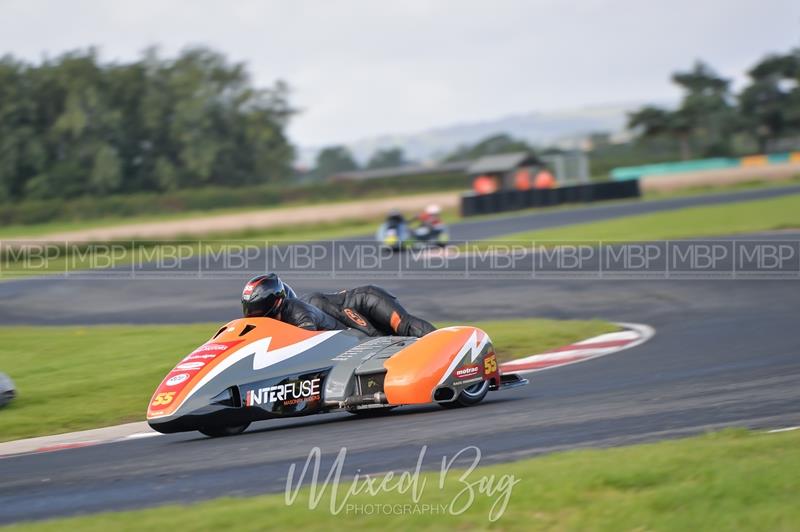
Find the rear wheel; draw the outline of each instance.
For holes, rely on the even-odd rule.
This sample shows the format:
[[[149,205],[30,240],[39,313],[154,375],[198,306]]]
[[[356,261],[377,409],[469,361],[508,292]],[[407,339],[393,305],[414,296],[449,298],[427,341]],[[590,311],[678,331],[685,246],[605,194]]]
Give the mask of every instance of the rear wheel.
[[[447,408],[455,408],[475,405],[484,399],[489,390],[490,384],[490,380],[484,380],[468,387],[461,391],[455,400],[447,402],[441,402],[440,405]]]
[[[237,435],[245,431],[248,427],[249,423],[241,425],[218,427],[204,427],[197,429],[203,434],[210,437],[221,437]]]

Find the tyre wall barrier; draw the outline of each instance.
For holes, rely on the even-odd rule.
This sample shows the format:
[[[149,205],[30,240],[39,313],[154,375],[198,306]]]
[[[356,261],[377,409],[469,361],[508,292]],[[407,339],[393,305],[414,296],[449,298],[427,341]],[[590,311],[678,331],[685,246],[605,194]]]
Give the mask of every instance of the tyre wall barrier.
[[[638,178],[624,181],[594,183],[559,187],[552,189],[534,189],[522,191],[516,190],[501,190],[494,193],[479,195],[472,192],[463,194],[461,200],[461,216],[471,216],[504,212],[537,207],[544,207],[572,203],[586,203],[599,201],[641,197]]]

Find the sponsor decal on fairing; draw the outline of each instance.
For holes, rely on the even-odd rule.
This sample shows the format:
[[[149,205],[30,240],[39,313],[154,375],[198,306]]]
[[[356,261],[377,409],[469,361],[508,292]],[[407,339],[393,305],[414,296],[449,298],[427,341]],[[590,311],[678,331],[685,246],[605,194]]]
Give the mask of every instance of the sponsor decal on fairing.
[[[231,345],[230,343],[208,343],[210,344],[205,344],[197,348],[193,353],[193,354],[209,352],[218,351],[224,351],[228,349]]]
[[[483,377],[476,377],[468,379],[467,379],[460,381],[453,381],[452,385],[456,386],[460,386],[469,385],[475,383],[480,382],[484,380]]]
[[[173,371],[178,370],[196,370],[202,368],[206,363],[202,361],[195,361],[193,362],[187,362],[177,365]]]
[[[187,380],[191,376],[187,373],[182,373],[169,378],[166,382],[166,386],[175,386]]]
[[[245,403],[248,407],[279,402],[283,405],[292,405],[305,401],[318,400],[320,397],[320,378],[298,381],[265,387],[247,391]]]
[[[184,359],[184,360],[207,359],[213,359],[217,357],[217,354],[211,354],[207,355],[199,354],[197,355],[193,354],[188,356]]]
[[[241,342],[241,340],[236,341],[222,342],[213,342],[205,344],[199,347],[183,359],[183,362],[194,360],[210,360],[215,358]]]
[[[457,369],[455,372],[455,377],[460,379],[464,379],[472,377],[477,375],[480,369],[480,367],[476,364],[471,364]]]

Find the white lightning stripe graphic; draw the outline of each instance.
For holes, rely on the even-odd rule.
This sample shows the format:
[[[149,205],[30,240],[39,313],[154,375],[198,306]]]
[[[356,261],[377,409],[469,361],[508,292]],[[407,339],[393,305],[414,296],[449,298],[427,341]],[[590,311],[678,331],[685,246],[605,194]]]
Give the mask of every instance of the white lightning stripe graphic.
[[[327,331],[311,337],[303,341],[280,348],[273,351],[269,351],[269,343],[262,349],[256,349],[252,365],[254,370],[259,370],[292,357],[317,345],[342,331]],[[268,342],[271,338],[266,339]]]
[[[300,342],[269,352],[268,350],[272,337],[264,338],[243,346],[233,352],[204,376],[200,381],[196,383],[190,391],[184,398],[172,414],[150,417],[153,419],[175,415],[190,397],[197,391],[229,367],[249,356],[253,355],[253,369],[258,370],[297,355],[343,331],[336,330],[323,332]]]
[[[458,354],[454,357],[452,362],[443,375],[437,386],[440,385],[449,377],[456,367],[462,363],[465,356],[469,353],[471,356],[471,362],[475,362],[489,341],[489,337],[486,333],[478,344],[477,336],[478,332],[475,329],[472,334],[461,349]]]

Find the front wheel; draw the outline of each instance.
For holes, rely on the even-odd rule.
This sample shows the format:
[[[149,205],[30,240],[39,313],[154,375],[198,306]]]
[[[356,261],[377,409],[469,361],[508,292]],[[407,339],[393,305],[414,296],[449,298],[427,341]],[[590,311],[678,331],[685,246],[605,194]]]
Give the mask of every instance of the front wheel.
[[[490,384],[490,380],[485,380],[468,387],[461,391],[454,401],[438,403],[442,406],[448,408],[455,408],[475,405],[483,400],[489,391]]]
[[[203,434],[210,437],[221,437],[232,436],[240,434],[246,430],[250,423],[247,423],[242,425],[218,427],[204,427],[197,429]]]

